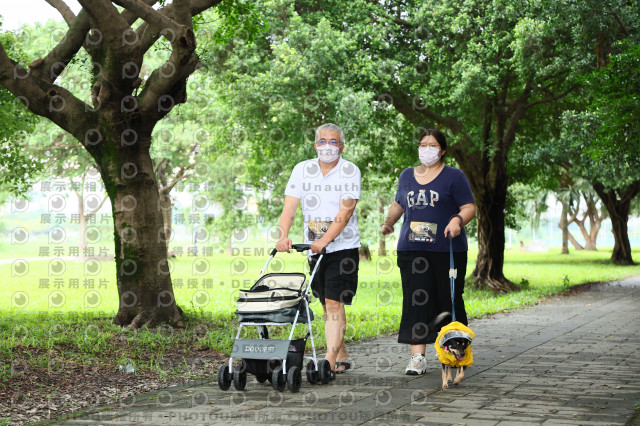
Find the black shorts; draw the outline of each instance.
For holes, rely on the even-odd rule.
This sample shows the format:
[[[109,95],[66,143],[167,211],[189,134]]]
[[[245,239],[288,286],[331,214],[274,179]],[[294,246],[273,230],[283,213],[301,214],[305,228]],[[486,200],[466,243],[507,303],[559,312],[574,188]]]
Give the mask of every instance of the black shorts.
[[[323,257],[321,262],[311,284],[311,289],[314,296],[318,298],[323,305],[325,304],[325,299],[335,300],[346,305],[352,305],[352,300],[356,293],[358,280],[359,258],[358,248],[354,248],[328,253]],[[314,255],[309,258],[310,273],[312,273],[318,259],[320,255]]]

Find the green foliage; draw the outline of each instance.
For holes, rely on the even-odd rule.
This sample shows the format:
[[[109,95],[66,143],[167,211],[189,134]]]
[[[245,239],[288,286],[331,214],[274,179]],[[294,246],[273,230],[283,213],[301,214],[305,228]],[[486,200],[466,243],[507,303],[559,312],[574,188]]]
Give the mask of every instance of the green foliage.
[[[547,191],[536,186],[519,183],[514,183],[509,188],[507,198],[507,208],[510,210],[511,214],[507,216],[505,225],[510,228],[516,230],[520,230],[524,223],[529,222],[532,228],[538,228],[540,220],[541,214],[546,211]]]
[[[219,246],[226,247],[231,247],[231,240],[233,232],[240,232],[245,233],[255,222],[254,215],[248,211],[250,194],[240,182],[237,176],[245,170],[244,164],[240,161],[227,156],[221,156],[212,164],[210,178],[214,184],[206,191],[220,208],[221,212],[214,217],[206,220],[219,240]]]
[[[290,171],[296,163],[315,156],[313,145],[315,127],[326,122],[334,122],[344,129],[346,142],[343,158],[354,162],[363,172],[363,195],[375,197],[374,190],[391,194],[399,170],[398,146],[406,142],[407,127],[397,114],[375,98],[375,93],[364,90],[354,90],[338,76],[349,63],[354,47],[348,34],[333,27],[327,19],[316,20],[299,15],[292,1],[269,1],[255,4],[263,24],[257,34],[248,37],[240,35],[224,46],[219,46],[204,53],[210,87],[215,87],[224,110],[209,123],[214,150],[229,152],[246,160],[247,172],[242,181],[259,191],[267,191],[272,195],[261,200],[261,210],[270,221],[277,220],[283,201],[282,193]]]
[[[640,179],[640,95],[637,90],[628,90],[632,87],[640,87],[640,45],[628,42],[619,44],[620,53],[611,56],[609,65],[582,78],[587,99],[582,110],[567,111],[563,116],[564,130],[564,137],[573,150],[572,160],[581,176],[592,181],[596,179],[610,188],[622,188]]]
[[[28,141],[28,135],[33,129],[37,119],[26,108],[22,100],[15,98],[5,87],[0,87],[0,121],[2,125],[0,129],[0,190],[18,196],[25,196],[34,179],[42,169],[40,158],[31,151]],[[0,32],[0,41],[9,55],[19,59],[24,58],[24,53],[21,49],[18,37],[8,32]]]
[[[199,15],[194,18],[194,28],[199,40],[203,34],[197,31],[206,31],[211,33],[205,38],[205,42],[212,41],[216,44],[225,44],[230,42],[234,38],[240,36],[250,39],[263,29],[264,27],[257,10],[255,3],[247,0],[226,0],[213,9]]]

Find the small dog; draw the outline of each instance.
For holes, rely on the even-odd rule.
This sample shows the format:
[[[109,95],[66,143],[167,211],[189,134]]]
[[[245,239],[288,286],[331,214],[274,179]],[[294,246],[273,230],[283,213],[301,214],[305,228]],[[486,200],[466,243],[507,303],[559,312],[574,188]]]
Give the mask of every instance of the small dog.
[[[457,384],[464,379],[465,368],[473,364],[473,357],[470,345],[475,335],[473,331],[461,323],[454,322],[442,328],[434,345],[439,359],[442,364],[442,389],[448,388],[452,378],[451,369],[457,368],[456,376],[452,384]]]

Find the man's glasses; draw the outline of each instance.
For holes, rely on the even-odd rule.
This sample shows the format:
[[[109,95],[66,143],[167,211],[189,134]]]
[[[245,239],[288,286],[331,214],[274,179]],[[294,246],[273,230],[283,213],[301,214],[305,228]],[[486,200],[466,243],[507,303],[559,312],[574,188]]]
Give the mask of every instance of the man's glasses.
[[[322,139],[315,141],[315,144],[322,146],[328,144],[332,146],[339,146],[343,143],[341,141],[333,139],[329,140]]]

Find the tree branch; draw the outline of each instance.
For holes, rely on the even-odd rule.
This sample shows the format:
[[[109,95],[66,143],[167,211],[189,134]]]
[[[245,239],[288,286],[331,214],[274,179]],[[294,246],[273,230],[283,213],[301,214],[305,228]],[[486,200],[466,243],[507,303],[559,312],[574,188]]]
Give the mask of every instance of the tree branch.
[[[630,34],[629,32],[621,20],[618,14],[614,10],[610,10],[608,11],[604,11],[604,13],[612,14],[621,28],[622,28],[623,32],[627,38],[628,36],[629,38]]]
[[[49,83],[53,83],[62,72],[69,62],[84,44],[86,36],[90,28],[90,18],[86,11],[82,10],[70,25],[69,29],[63,38],[56,47],[51,50],[44,59],[39,59],[28,65],[34,76]]]
[[[389,94],[391,96],[394,107],[411,122],[419,126],[424,124],[424,120],[425,118],[433,121],[448,128],[452,133],[457,135],[462,129],[462,123],[453,117],[442,116],[425,107],[416,107],[415,102],[411,102],[405,94],[399,91],[390,91]]]
[[[160,12],[154,9],[150,6],[139,0],[113,0],[113,2],[121,6],[149,24],[152,30],[159,33],[165,30],[169,29],[177,33],[181,32],[180,25],[172,19]]]
[[[87,44],[87,35],[91,27],[90,16],[84,8],[73,21],[64,37],[55,48],[51,50],[44,59],[39,59],[35,61],[29,66],[34,76],[49,83],[53,83],[62,72],[77,52],[84,46],[89,53],[92,47],[91,38]],[[129,26],[138,19],[137,16],[126,10],[120,14]],[[158,0],[144,0],[146,4],[151,5],[155,4]]]
[[[37,115],[48,118],[60,127],[70,133],[80,141],[84,141],[86,132],[92,127],[93,116],[87,112],[87,105],[64,88],[38,79],[32,76],[17,63],[8,57],[1,42],[0,44],[0,84],[8,90],[25,104],[28,109]],[[91,154],[94,147],[86,146]]]
[[[193,169],[194,165],[190,165],[186,167],[182,166],[171,183],[160,190],[160,194],[163,195],[168,194],[176,184],[190,176],[187,172]]]
[[[525,103],[530,95],[533,83],[533,77],[527,81],[521,94],[515,100],[509,101],[505,101],[508,106],[506,111],[506,115],[512,115],[513,113],[519,105]],[[509,88],[505,88],[506,91]]]
[[[91,212],[86,214],[84,218],[88,219],[95,215],[101,208],[108,198],[108,194],[107,196],[106,194],[98,206]]]
[[[579,86],[580,85],[576,84],[574,85],[573,85],[563,93],[546,98],[540,99],[536,101],[530,103],[525,106],[526,109],[530,109],[529,108],[539,104],[547,103],[556,101],[566,96]]]
[[[55,8],[62,16],[68,25],[71,26],[76,17],[76,16],[63,0],[45,0],[48,4]]]
[[[122,39],[123,35],[132,30],[129,24],[119,12],[110,0],[78,0],[82,7],[89,14],[94,25],[101,31],[104,38],[110,45],[120,47],[122,44]]]
[[[144,53],[155,43],[160,36],[160,32],[151,30],[149,23],[145,22],[139,26],[136,30],[141,41],[142,49]],[[191,0],[190,5],[190,9],[191,17],[195,16],[210,8],[211,8],[222,2],[222,0]],[[182,23],[176,16],[176,5],[173,3],[158,10],[158,12],[174,20],[174,21]]]
[[[186,101],[186,79],[198,67],[199,61],[195,52],[196,44],[195,35],[190,25],[180,25],[172,21],[176,25],[170,30],[174,31],[171,42],[172,46],[172,53],[168,61],[152,72],[139,96],[140,102],[140,110],[151,114],[158,119],[167,114],[175,105]],[[176,0],[172,3],[174,15],[190,21],[190,0]],[[159,13],[154,11],[154,17],[158,18]],[[119,0],[126,2],[131,0]]]
[[[156,174],[157,176],[158,170],[159,170],[161,166],[163,166],[166,161],[167,163],[167,158],[162,158],[160,162],[154,167],[154,174]]]
[[[520,119],[523,117],[526,110],[526,106],[520,102],[509,119],[509,121],[502,140],[500,142],[504,148],[501,151],[504,161],[506,161],[507,154],[511,145],[515,139],[518,124]]]
[[[166,181],[163,180],[163,188],[159,191],[161,195],[168,194],[175,185],[179,182],[190,176],[191,175],[185,172],[191,171],[195,166],[195,164],[192,164],[188,166],[181,166],[173,181],[168,185],[166,185]],[[193,143],[189,152],[189,159],[193,153],[198,146],[198,142]],[[162,162],[168,160],[165,158],[163,158]]]

